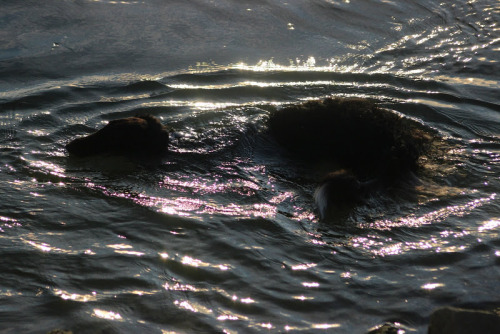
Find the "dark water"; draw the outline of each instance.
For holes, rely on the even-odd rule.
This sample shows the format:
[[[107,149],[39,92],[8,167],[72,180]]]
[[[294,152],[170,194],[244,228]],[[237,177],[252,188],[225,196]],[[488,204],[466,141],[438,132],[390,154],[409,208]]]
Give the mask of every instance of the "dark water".
[[[430,311],[439,306],[500,302],[500,96],[500,4],[496,1],[378,1],[374,0],[256,1],[25,1],[3,0],[0,4],[0,333],[39,333],[62,327],[77,333],[184,333],[203,332],[246,333],[251,332],[362,333],[387,321],[399,323],[405,333],[425,333]],[[427,163],[416,189],[398,189],[372,198],[335,223],[320,222],[314,204],[315,170],[288,155],[265,132],[270,108],[328,96],[352,96],[378,99],[382,106],[418,120],[444,137],[450,146]],[[70,139],[90,133],[110,120],[146,112],[159,117],[173,129],[171,151],[165,159],[148,161],[117,157],[69,158],[63,147]]]

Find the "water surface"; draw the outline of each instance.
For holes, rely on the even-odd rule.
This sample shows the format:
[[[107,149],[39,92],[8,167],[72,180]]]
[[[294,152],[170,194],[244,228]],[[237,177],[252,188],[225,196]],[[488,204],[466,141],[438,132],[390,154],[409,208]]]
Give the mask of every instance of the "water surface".
[[[363,333],[385,322],[399,323],[405,333],[425,333],[431,310],[443,305],[482,305],[499,301],[500,247],[500,101],[499,97],[500,5],[495,1],[459,1],[438,3],[426,0],[410,1],[228,1],[6,1],[0,4],[0,272],[0,329],[9,332],[37,333],[63,327],[78,333],[302,332],[307,333]],[[440,134],[448,144],[439,156],[426,161],[418,187],[381,193],[334,222],[320,222],[313,200],[317,170],[283,150],[266,132],[270,109],[330,96],[374,98],[384,107],[412,118]],[[171,151],[165,158],[148,160],[109,156],[82,159],[69,157],[63,147],[70,139],[96,131],[110,120],[148,112],[172,127]]]

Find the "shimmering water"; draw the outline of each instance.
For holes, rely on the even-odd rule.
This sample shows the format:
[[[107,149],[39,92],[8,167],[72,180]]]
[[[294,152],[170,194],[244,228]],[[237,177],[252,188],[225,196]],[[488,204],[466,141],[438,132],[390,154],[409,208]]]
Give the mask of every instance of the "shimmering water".
[[[1,333],[38,333],[64,327],[76,333],[134,333],[251,332],[362,333],[387,321],[399,323],[406,333],[425,333],[430,311],[439,306],[498,302],[500,298],[500,203],[497,195],[500,190],[500,4],[496,1],[382,1],[378,0],[250,1],[101,1],[79,0],[23,1],[5,0],[0,3],[0,327]],[[378,99],[382,106],[411,117],[438,131],[450,143],[441,156],[428,161],[416,189],[397,189],[373,197],[334,224],[319,221],[313,199],[316,177],[314,168],[298,162],[265,133],[270,108],[329,96],[352,96]],[[172,128],[171,152],[165,159],[144,161],[120,157],[69,158],[63,146],[71,139],[92,132],[110,120],[147,112],[156,116]]]

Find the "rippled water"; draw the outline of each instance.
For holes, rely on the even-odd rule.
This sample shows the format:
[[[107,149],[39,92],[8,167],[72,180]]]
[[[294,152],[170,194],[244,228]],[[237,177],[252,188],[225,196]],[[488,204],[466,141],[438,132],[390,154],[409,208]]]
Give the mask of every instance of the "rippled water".
[[[5,1],[0,4],[0,233],[0,331],[7,333],[37,333],[65,327],[76,333],[308,332],[361,333],[385,322],[399,323],[406,333],[425,333],[430,312],[437,306],[492,303],[500,300],[500,201],[500,100],[499,96],[500,6],[497,1],[378,1],[374,0],[256,1]],[[448,141],[440,156],[427,161],[416,189],[396,189],[375,195],[346,216],[329,223],[319,221],[313,199],[317,169],[284,151],[267,133],[266,121],[271,108],[329,96],[353,96],[377,99],[382,106],[418,120]],[[121,157],[70,158],[63,147],[70,139],[93,132],[110,120],[147,112],[158,117],[172,129],[170,154],[163,159],[144,161]]]

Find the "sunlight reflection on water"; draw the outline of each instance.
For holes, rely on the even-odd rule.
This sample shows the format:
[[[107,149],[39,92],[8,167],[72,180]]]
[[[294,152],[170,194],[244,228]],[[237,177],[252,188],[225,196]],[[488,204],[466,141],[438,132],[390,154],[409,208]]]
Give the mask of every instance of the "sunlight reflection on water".
[[[55,295],[58,296],[64,300],[71,300],[81,302],[97,301],[97,294],[94,290],[91,294],[82,294],[72,293],[65,291],[57,289],[53,291]]]
[[[383,230],[388,230],[395,227],[420,227],[420,226],[438,222],[443,220],[451,216],[461,217],[466,215],[475,209],[491,202],[496,198],[496,194],[492,194],[489,196],[472,200],[464,204],[450,206],[433,211],[420,216],[413,214],[394,220],[383,220],[372,222],[363,223],[360,225],[362,228]]]
[[[271,218],[276,216],[279,204],[297,197],[293,192],[281,192],[274,194],[265,202],[257,202],[246,204],[239,202],[223,203],[203,198],[209,195],[219,196],[235,194],[243,198],[255,196],[260,187],[257,183],[249,180],[229,179],[224,182],[215,182],[204,177],[198,179],[182,180],[167,176],[160,184],[166,189],[182,193],[188,193],[192,196],[174,196],[170,193],[166,196],[152,196],[145,193],[125,192],[108,188],[103,184],[86,183],[86,187],[102,192],[108,196],[128,199],[142,206],[156,208],[161,212],[176,215],[196,218],[200,215],[219,215],[246,218],[258,217],[265,218]],[[299,220],[315,217],[312,212],[296,205],[294,212],[295,218]]]
[[[112,311],[108,311],[100,309],[94,309],[94,311],[92,315],[99,318],[110,320],[120,321],[123,320],[121,315]]]
[[[488,302],[498,284],[498,175],[498,110],[498,33],[497,6],[478,1],[446,2],[418,1],[355,2],[343,0],[253,2],[243,1],[144,1],[86,0],[27,6],[6,0],[6,36],[13,36],[4,48],[0,125],[2,211],[0,217],[3,280],[0,290],[8,332],[50,331],[55,324],[96,332],[217,332],[367,332],[369,327],[391,319],[413,326],[408,332],[423,332],[431,309],[452,302]],[[458,145],[445,153],[453,166],[445,170],[439,161],[425,166],[429,181],[400,197],[384,194],[355,209],[349,217],[333,223],[318,221],[312,198],[316,180],[284,157],[265,134],[267,117],[273,108],[330,96],[366,97],[432,128]],[[72,160],[63,149],[68,140],[88,133],[115,119],[139,113],[151,113],[173,128],[171,150],[165,160],[154,163],[105,157]]]

